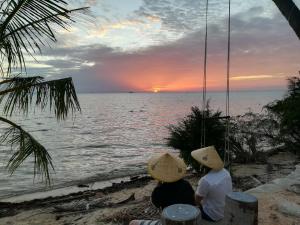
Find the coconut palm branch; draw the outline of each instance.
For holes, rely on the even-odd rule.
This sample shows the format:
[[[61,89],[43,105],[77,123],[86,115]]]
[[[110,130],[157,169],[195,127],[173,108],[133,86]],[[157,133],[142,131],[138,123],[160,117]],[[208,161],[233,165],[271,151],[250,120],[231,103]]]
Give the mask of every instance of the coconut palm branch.
[[[73,114],[76,110],[80,111],[80,106],[71,77],[57,80],[44,81],[44,78],[38,76],[34,77],[21,77],[7,78],[0,82],[0,106],[3,102],[3,111],[5,116],[10,116],[17,110],[27,114],[32,105],[44,109],[48,106],[53,110],[58,120],[59,119],[65,119],[68,115],[70,111]],[[8,170],[11,174],[22,164],[25,159],[31,155],[34,157],[34,175],[41,174],[45,179],[48,184],[50,181],[50,174],[49,169],[53,169],[53,166],[51,158],[44,146],[39,143],[36,139],[27,132],[20,126],[4,117],[0,117],[0,121],[5,122],[11,126],[0,136],[0,143],[4,143],[10,145],[14,152],[7,165]]]
[[[10,126],[6,130],[0,137],[0,142],[5,143],[11,146],[11,149],[15,151],[8,162],[7,167],[10,173],[14,173],[17,168],[30,156],[33,156],[34,160],[34,178],[38,174],[42,175],[42,178],[45,178],[46,183],[50,184],[50,175],[49,170],[50,168],[54,169],[52,162],[51,157],[45,148],[27,132],[21,127],[6,118],[0,117],[0,121],[7,123]]]
[[[71,19],[70,14],[78,11],[82,12],[88,8],[80,8],[69,10],[67,8],[67,2],[60,0],[3,0],[0,4],[0,38],[1,70],[4,71],[3,65],[7,66],[7,74],[11,72],[12,67],[26,68],[24,56],[24,51],[28,54],[32,56],[32,53],[41,52],[41,46],[46,45],[48,40],[56,42],[53,24],[64,29],[67,29],[70,22],[75,22]]]
[[[30,107],[38,107],[44,110],[48,105],[58,119],[65,119],[68,115],[76,110],[80,110],[80,106],[78,101],[73,83],[71,78],[46,81],[41,77],[19,77],[12,73],[13,70],[18,69],[22,72],[26,71],[26,59],[27,55],[34,57],[33,54],[40,52],[43,46],[47,45],[51,42],[56,42],[55,28],[67,29],[72,21],[71,14],[78,12],[82,13],[88,8],[67,9],[68,5],[66,1],[60,0],[2,0],[0,3],[0,73],[2,77],[5,76],[4,80],[0,81],[0,106],[2,103],[3,115],[0,121],[9,124],[9,128],[0,136],[0,143],[5,142],[11,146],[14,152],[7,165],[10,172],[12,173],[22,164],[25,159],[31,155],[34,157],[34,174],[39,173],[45,177],[47,182],[50,182],[49,169],[53,167],[50,155],[42,145],[21,127],[8,119],[17,109],[27,115]]]
[[[43,111],[48,105],[52,111],[53,110],[57,119],[64,119],[68,116],[69,112],[74,113],[74,111],[80,111],[80,106],[73,83],[71,78],[65,78],[56,80],[44,81],[44,78],[37,76],[35,77],[17,77],[4,79],[0,84],[0,104],[4,103],[3,104],[3,112],[5,116],[11,116],[13,112],[17,110],[27,114],[30,106],[35,106],[40,107]]]

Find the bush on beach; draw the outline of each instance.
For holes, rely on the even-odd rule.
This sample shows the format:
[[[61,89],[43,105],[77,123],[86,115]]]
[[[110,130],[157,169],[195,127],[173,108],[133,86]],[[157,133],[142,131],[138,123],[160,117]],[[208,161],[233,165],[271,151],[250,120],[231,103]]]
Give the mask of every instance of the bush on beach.
[[[231,157],[234,162],[241,163],[262,162],[266,162],[268,153],[269,153],[268,149],[273,148],[279,143],[276,141],[279,134],[278,129],[278,123],[274,120],[270,114],[266,113],[254,113],[250,111],[243,115],[237,116],[231,119],[230,128],[230,149]]]
[[[300,154],[300,94],[300,77],[295,76],[288,79],[288,90],[285,96],[282,100],[277,100],[269,104],[265,107],[269,112],[275,116],[275,120],[278,124],[279,130],[279,134],[280,134],[276,140],[284,144],[286,149],[296,154]]]
[[[267,156],[283,148],[288,150],[296,154],[300,154],[300,77],[295,76],[288,79],[288,92],[282,100],[277,100],[264,106],[264,111],[260,113],[247,112],[243,115],[230,118],[230,132],[229,136],[230,150],[230,161],[239,163],[266,162]],[[186,163],[194,169],[199,172],[199,165],[191,156],[190,152],[201,147],[200,139],[201,135],[201,130],[203,119],[203,111],[196,107],[192,107],[191,112],[176,125],[171,125],[168,127],[170,134],[167,140],[167,145],[176,149],[180,150],[180,155]],[[214,145],[222,158],[224,154],[224,141],[226,125],[224,120],[216,118],[222,117],[222,112],[210,109],[208,104],[206,110],[204,111],[206,119],[205,122],[206,142],[206,146]],[[280,149],[275,147],[281,146]],[[273,149],[272,152],[267,150]]]
[[[278,122],[275,120],[273,115],[266,112],[260,114],[249,111],[243,115],[230,118],[229,128],[230,130],[229,139],[230,149],[229,154],[230,162],[245,163],[262,163],[266,162],[269,151],[265,151],[268,149],[273,148],[279,144],[278,138],[280,135]],[[171,125],[168,127],[170,134],[167,140],[167,145],[180,151],[180,155],[186,163],[198,172],[200,172],[199,164],[190,156],[192,151],[201,147],[201,130],[203,118],[203,111],[196,107],[192,107],[191,112],[176,125]],[[205,125],[206,139],[206,146],[214,145],[222,158],[224,155],[224,148],[226,124],[224,119],[219,119],[223,114],[219,111],[215,112],[209,108],[209,105],[205,111],[206,115]]]
[[[167,139],[167,145],[176,149],[180,149],[180,155],[183,159],[187,165],[192,166],[195,170],[199,172],[200,170],[199,164],[191,157],[191,153],[193,150],[201,148],[201,130],[203,119],[203,111],[196,107],[191,107],[191,113],[184,118],[176,125],[172,125],[168,126],[169,131],[170,135]],[[208,104],[206,111],[204,111],[206,119],[205,121],[206,143],[207,146],[214,145],[219,153],[222,158],[224,154],[224,146],[225,124],[222,120],[215,118],[221,117],[221,111],[214,112],[210,109]]]

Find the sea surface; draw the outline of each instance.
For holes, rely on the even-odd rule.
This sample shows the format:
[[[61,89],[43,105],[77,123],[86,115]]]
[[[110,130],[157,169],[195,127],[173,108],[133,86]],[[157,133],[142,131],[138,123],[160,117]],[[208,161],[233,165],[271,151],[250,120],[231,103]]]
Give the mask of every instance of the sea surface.
[[[165,138],[169,135],[167,126],[176,123],[190,112],[191,106],[201,106],[202,93],[102,93],[98,94],[79,94],[82,112],[75,115],[73,119],[58,122],[53,115],[48,112],[41,112],[37,109],[30,112],[27,117],[17,114],[11,119],[19,123],[47,148],[52,157],[56,172],[52,172],[52,188],[62,187],[79,183],[105,180],[143,172],[148,158],[153,154],[168,150]],[[1,145],[0,158],[0,199],[7,197],[48,189],[39,177],[33,178],[32,159],[26,160],[14,175],[10,176],[5,167],[11,153],[9,148]],[[270,102],[283,97],[285,91],[241,91],[230,93],[230,114],[234,116],[243,114],[248,111],[261,112],[264,105]],[[225,111],[225,92],[209,92],[208,96],[212,109]]]

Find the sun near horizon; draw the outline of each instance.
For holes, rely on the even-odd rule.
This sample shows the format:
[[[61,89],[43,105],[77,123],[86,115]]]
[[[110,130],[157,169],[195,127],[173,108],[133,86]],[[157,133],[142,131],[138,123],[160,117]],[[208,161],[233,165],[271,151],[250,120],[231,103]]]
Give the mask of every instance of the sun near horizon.
[[[159,93],[161,90],[161,88],[157,87],[153,87],[152,90],[153,93]]]

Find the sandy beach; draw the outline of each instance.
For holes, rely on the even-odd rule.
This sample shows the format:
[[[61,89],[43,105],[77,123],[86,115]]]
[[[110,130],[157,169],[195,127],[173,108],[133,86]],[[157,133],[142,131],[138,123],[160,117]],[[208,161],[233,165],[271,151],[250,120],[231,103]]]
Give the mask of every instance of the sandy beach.
[[[141,176],[137,177],[133,177],[131,181],[117,183],[105,188],[96,190],[88,190],[62,196],[36,200],[19,203],[0,203],[1,214],[0,225],[68,225],[73,224],[77,225],[112,224],[127,224],[131,219],[142,218],[159,218],[160,214],[150,203],[150,196],[152,191],[156,184],[156,181],[147,176]],[[237,165],[233,165],[232,169],[234,186],[236,191],[243,191],[251,189],[249,192],[257,197],[259,201],[259,224],[295,225],[300,223],[300,218],[297,208],[290,213],[287,208],[300,205],[300,196],[298,191],[300,167],[297,170],[295,165],[300,162],[291,154],[283,153],[271,157],[266,164]],[[280,185],[279,179],[288,179],[290,173],[294,174],[293,183],[284,181],[287,187],[275,188],[265,192],[264,186],[269,187],[268,184],[274,180]],[[196,175],[189,173],[186,178],[195,189],[199,178]],[[284,199],[287,203],[282,205],[278,205],[278,199]],[[295,175],[295,168],[299,173]]]

